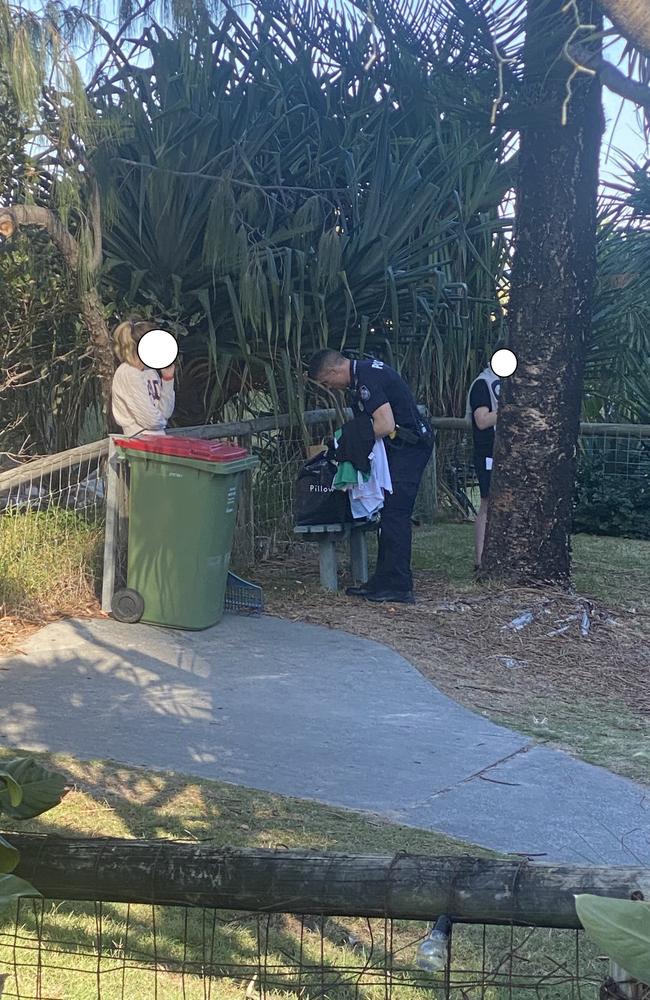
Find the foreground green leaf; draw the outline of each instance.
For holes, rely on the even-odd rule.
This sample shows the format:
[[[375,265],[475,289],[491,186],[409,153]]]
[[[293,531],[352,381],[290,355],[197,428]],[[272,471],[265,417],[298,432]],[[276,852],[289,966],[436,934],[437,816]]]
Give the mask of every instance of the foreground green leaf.
[[[59,804],[64,794],[66,782],[64,776],[43,767],[31,756],[10,761],[5,764],[4,771],[22,788],[22,798],[19,804],[13,805],[7,788],[0,791],[0,811],[16,819],[30,819],[50,809]]]
[[[5,838],[0,835],[0,873],[9,873],[13,871],[17,865],[19,860],[19,854],[16,848],[11,845]]]
[[[21,786],[9,772],[4,770],[0,770],[0,778],[5,782],[10,804],[15,807],[19,805],[22,800],[23,794]]]
[[[0,906],[8,904],[20,898],[29,897],[40,897],[41,895],[36,889],[23,879],[13,875],[7,874],[0,876]]]
[[[575,897],[577,914],[587,934],[608,956],[631,976],[644,983],[650,983],[650,903],[646,902],[607,898],[588,894],[582,894]]]

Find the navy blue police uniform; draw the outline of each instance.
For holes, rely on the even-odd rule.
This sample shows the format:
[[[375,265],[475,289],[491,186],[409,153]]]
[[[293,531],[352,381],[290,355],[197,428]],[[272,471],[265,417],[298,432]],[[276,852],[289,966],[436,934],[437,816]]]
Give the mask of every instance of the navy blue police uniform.
[[[393,489],[392,494],[386,494],[381,515],[377,564],[374,574],[368,585],[368,591],[407,594],[413,589],[411,566],[412,531],[411,517],[423,473],[432,453],[433,439],[431,430],[419,413],[415,400],[407,384],[393,368],[376,359],[351,362],[351,387],[355,408],[371,415],[386,402],[390,404],[398,430],[396,438],[384,438]]]
[[[491,427],[482,430],[478,427],[475,417],[475,411],[481,407],[487,408],[489,412],[493,412],[494,408],[492,395],[484,378],[479,377],[472,385],[469,396],[473,438],[473,449],[474,465],[478,481],[481,499],[487,499],[489,495],[495,436],[495,428]],[[500,380],[492,379],[492,390],[495,400],[499,400],[500,390]]]

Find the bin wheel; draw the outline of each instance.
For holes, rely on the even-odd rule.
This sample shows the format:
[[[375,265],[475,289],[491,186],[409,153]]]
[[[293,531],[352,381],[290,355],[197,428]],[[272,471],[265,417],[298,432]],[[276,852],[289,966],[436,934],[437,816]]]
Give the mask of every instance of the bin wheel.
[[[119,622],[132,624],[140,621],[144,612],[144,601],[140,593],[132,589],[123,589],[115,593],[112,600],[111,608],[113,616]]]

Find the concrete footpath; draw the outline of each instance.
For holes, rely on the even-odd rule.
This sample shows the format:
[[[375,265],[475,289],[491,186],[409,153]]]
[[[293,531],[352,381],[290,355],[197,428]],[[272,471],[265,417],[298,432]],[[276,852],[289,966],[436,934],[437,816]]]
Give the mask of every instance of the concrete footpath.
[[[67,752],[83,759],[98,758],[195,775],[378,814],[401,823],[434,830],[499,851],[538,855],[542,861],[594,864],[650,864],[650,789],[532,742],[465,709],[436,690],[410,663],[383,645],[336,631],[277,619],[227,616],[217,628],[197,634],[103,620],[61,622],[46,628],[26,643],[22,652],[1,660],[0,741],[22,749]]]

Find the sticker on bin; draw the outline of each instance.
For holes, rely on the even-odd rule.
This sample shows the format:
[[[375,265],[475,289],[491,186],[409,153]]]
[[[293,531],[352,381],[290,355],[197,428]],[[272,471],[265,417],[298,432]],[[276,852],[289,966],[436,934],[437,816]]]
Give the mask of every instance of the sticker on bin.
[[[115,444],[124,449],[169,456],[182,457],[198,460],[216,462],[227,462],[236,461],[249,456],[247,449],[220,441],[207,441],[195,438],[163,435],[148,435],[142,437],[123,439],[115,439]]]

